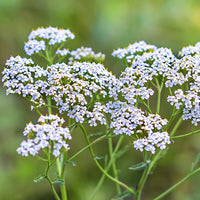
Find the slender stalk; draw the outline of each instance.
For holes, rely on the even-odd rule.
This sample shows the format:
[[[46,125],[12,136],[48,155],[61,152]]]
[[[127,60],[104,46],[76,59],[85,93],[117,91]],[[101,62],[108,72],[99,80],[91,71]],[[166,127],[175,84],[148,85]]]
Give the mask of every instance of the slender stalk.
[[[112,163],[112,169],[114,177],[118,180],[118,176],[116,164],[116,160],[113,156],[113,146],[112,139],[110,136],[108,139],[108,145],[109,151],[110,161],[111,159],[113,160]],[[119,184],[117,183],[116,182],[116,186],[117,194],[120,195],[121,193],[121,189]],[[109,128],[109,124],[110,122],[106,116],[106,122],[107,120],[106,126],[106,130],[110,129]],[[121,136],[122,138],[124,137],[122,136]]]
[[[150,81],[151,84],[156,88],[157,88],[157,85],[152,81]]]
[[[116,154],[123,140],[124,136],[122,135],[119,139],[117,144],[111,156],[110,160],[105,169],[105,170],[107,173],[112,165],[114,159],[115,161]],[[102,175],[97,185],[89,199],[90,200],[92,200],[95,196],[98,191],[102,185],[104,181],[106,176],[104,175],[106,174],[102,174]]]
[[[51,97],[49,96],[47,96],[47,100],[48,108],[47,106],[48,112],[50,115],[52,112],[51,101]]]
[[[57,158],[57,165],[58,175],[60,180],[63,181],[63,184],[60,185],[62,200],[67,200],[67,196],[66,187],[64,174],[65,164],[66,156],[66,152],[63,152],[61,156],[61,159]]]
[[[118,179],[117,171],[116,166],[115,159],[113,159],[112,166],[113,174],[116,179]],[[110,157],[111,158],[113,154],[113,149],[112,138],[108,138],[109,147],[109,151]],[[119,194],[117,195],[121,194],[121,190],[119,184],[116,183],[117,194]]]
[[[63,184],[60,185],[62,200],[67,200],[67,192],[66,188],[65,175],[65,163],[67,159],[67,151],[64,152],[63,151],[60,157],[60,161],[58,157],[57,159],[57,167],[59,175],[60,180],[63,181]],[[69,127],[70,127],[73,121],[72,119],[69,119]]]
[[[89,150],[92,157],[95,163],[102,173],[106,175],[104,176],[106,176],[113,181],[117,183],[129,191],[130,193],[135,194],[135,191],[131,188],[127,186],[127,185],[116,179],[110,175],[103,169],[99,163],[95,158],[95,155],[91,146],[89,146]],[[89,137],[88,139],[87,133],[85,129],[82,124],[80,124],[80,128],[81,128],[83,132],[88,145],[90,144]]]
[[[40,115],[41,117],[42,114],[36,106],[35,109],[39,116]]]
[[[170,134],[170,137],[172,137],[176,132],[182,122],[182,117],[179,118],[179,119],[172,130]]]
[[[149,113],[152,113],[150,106],[147,104],[146,103],[143,99],[141,99],[141,103],[146,107]]]
[[[46,50],[45,52],[46,56],[46,59],[49,65],[52,65],[53,63],[53,58],[50,51]]]
[[[160,86],[159,82],[157,78],[155,79],[156,81],[158,93],[157,91],[157,107],[156,111],[159,115],[160,110],[160,106],[161,96],[161,92],[163,87],[163,83],[165,82],[162,81]]]
[[[170,87],[168,87],[169,93],[172,97],[173,95],[172,91]]]
[[[171,137],[172,139],[176,139],[185,137],[196,134],[200,133],[200,130],[198,130],[185,134]]]
[[[174,105],[172,114],[166,126],[165,127],[164,131],[167,130],[168,130],[168,129],[176,116],[176,112],[175,111],[176,109]]]
[[[159,150],[157,154],[154,157],[150,163],[145,169],[140,180],[140,183],[139,181],[137,192],[136,190],[137,195],[135,200],[140,200],[141,198],[142,191],[145,183],[147,179],[151,172],[152,168],[153,168],[160,157],[162,152],[163,152],[163,150]]]
[[[161,194],[155,198],[153,199],[156,200],[160,200],[161,199],[168,194],[173,190],[183,183],[192,176],[199,172],[200,172],[200,168],[197,169],[191,172],[181,180],[177,183],[171,187]]]
[[[60,200],[60,198],[57,193],[53,185],[53,183],[50,178],[49,175],[49,170],[51,165],[50,156],[47,152],[46,154],[47,158],[47,170],[46,168],[45,176],[47,180],[48,181],[50,186],[55,198],[57,199],[55,200]]]
[[[60,200],[60,198],[57,193],[54,187],[52,182],[49,177],[50,176],[46,176],[46,178],[48,181],[53,193],[55,198],[57,199],[55,200]]]
[[[104,135],[100,137],[95,140],[94,141],[83,148],[67,160],[70,161],[71,161],[83,152],[89,148],[93,145],[97,143],[98,142],[99,142],[104,139],[107,138],[107,135]]]

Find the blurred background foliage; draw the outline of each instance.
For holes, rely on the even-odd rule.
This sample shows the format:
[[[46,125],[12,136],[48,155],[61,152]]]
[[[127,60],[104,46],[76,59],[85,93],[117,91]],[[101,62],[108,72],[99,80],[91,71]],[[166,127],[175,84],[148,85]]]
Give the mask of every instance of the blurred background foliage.
[[[24,42],[26,42],[28,34],[34,29],[40,26],[56,26],[60,28],[69,28],[76,36],[75,40],[69,43],[71,50],[81,46],[91,47],[97,52],[101,51],[106,54],[105,66],[115,74],[119,75],[123,67],[119,61],[111,57],[111,53],[114,49],[125,46],[136,41],[143,40],[149,43],[159,46],[170,47],[175,54],[184,46],[193,45],[200,40],[200,1],[195,0],[124,0],[57,0],[0,0],[0,66],[2,72],[6,60],[12,55],[14,56],[18,55],[25,56],[23,49]],[[22,139],[22,132],[26,123],[30,121],[36,121],[36,114],[29,111],[30,107],[22,98],[10,95],[6,97],[5,92],[1,82],[0,95],[0,199],[7,200],[38,200],[53,199],[47,182],[43,181],[37,184],[32,181],[36,176],[43,172],[44,167],[42,163],[32,158],[24,158],[17,155],[16,150]],[[153,175],[149,178],[143,195],[143,199],[151,199],[157,195],[162,191],[178,181],[189,171],[191,164],[197,154],[200,150],[200,136],[196,135],[185,139],[181,139],[170,145],[169,151],[165,157],[161,159]],[[87,200],[89,195],[93,190],[101,174],[95,166],[89,156],[88,152],[84,152],[81,157],[76,158],[77,167],[67,166],[67,185],[69,192],[69,200]],[[200,175],[197,175],[186,182],[165,198],[167,199],[178,200],[196,200],[200,199],[199,183]],[[125,181],[130,185],[136,185],[140,174],[131,172],[126,168],[141,160],[141,153],[133,150],[123,156],[121,161],[118,164],[121,174],[121,179]],[[96,196],[95,200],[110,200],[115,190],[107,179],[102,188]],[[83,143],[84,139],[77,129],[71,145],[71,153],[75,152]],[[177,132],[184,133],[189,131],[191,127],[188,123],[184,122],[183,126]],[[99,143],[96,150],[100,152],[103,147],[103,143]],[[167,115],[168,107],[163,107],[163,115]]]

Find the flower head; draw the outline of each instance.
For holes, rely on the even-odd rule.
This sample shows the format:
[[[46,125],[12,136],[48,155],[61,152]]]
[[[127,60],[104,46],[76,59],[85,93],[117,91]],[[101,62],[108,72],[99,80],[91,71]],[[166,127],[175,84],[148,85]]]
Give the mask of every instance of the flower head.
[[[24,130],[23,135],[27,137],[27,140],[22,141],[21,145],[20,146],[17,150],[17,152],[23,156],[33,155],[34,156],[39,153],[40,150],[45,149],[50,149],[50,150],[55,157],[59,156],[62,149],[69,150],[69,146],[67,143],[67,141],[72,139],[69,129],[67,127],[63,128],[62,126],[64,122],[64,120],[60,118],[56,115],[50,115],[46,116],[41,116],[38,120],[39,124],[35,125],[31,123],[27,124]]]
[[[199,95],[200,89],[200,80],[199,76],[200,70],[200,54],[194,54],[193,56],[191,55],[185,55],[174,64],[174,70],[176,70],[178,74],[181,74],[182,78],[180,79],[175,79],[183,84],[184,83],[188,85],[188,90],[180,89],[175,90],[174,95],[169,96],[167,100],[171,103],[170,104],[175,106],[177,110],[178,109],[182,109],[183,115],[182,114],[183,120],[191,120],[191,123],[197,126],[200,120],[200,99]]]
[[[144,138],[140,139],[137,139],[137,140],[133,142],[134,147],[137,151],[139,149],[141,152],[145,150],[148,151],[149,151],[153,154],[155,153],[156,149],[157,148],[161,149],[165,149],[166,148],[166,144],[170,144],[170,138],[167,132],[156,132],[154,133],[153,133]]]
[[[115,88],[119,85],[119,81],[109,72],[105,69],[103,65],[99,64],[91,63],[85,63],[87,62],[79,63],[77,62],[70,66],[63,63],[61,64],[57,64],[47,67],[48,75],[48,82],[50,86],[46,94],[51,96],[54,101],[59,108],[59,112],[66,112],[70,118],[74,118],[78,122],[84,122],[85,120],[89,120],[90,125],[96,126],[96,120],[105,125],[105,121],[103,113],[106,108],[102,103],[105,97],[112,98],[116,98],[117,93]],[[92,100],[97,99],[94,101]]]
[[[26,43],[25,44],[24,49],[27,55],[29,55],[29,56],[40,51],[44,51],[46,48],[46,46],[50,45],[50,46],[62,43],[67,41],[67,39],[74,39],[75,37],[75,35],[69,30],[64,29],[60,29],[53,27],[50,27],[46,28],[38,28],[37,30],[33,30],[28,37],[29,41]]]
[[[151,46],[143,46],[144,51],[141,51],[140,53],[137,47],[131,54],[125,59],[130,63],[130,67],[127,67],[124,71],[120,76],[120,80],[122,83],[122,87],[120,91],[125,98],[129,103],[135,104],[137,100],[136,99],[138,96],[143,99],[149,99],[155,92],[150,88],[148,83],[153,80],[154,77],[163,77],[168,84],[175,85],[175,81],[173,78],[178,74],[176,70],[172,69],[171,65],[172,66],[176,60],[176,58],[173,54],[170,49],[164,48],[154,48],[150,45]],[[151,51],[145,51],[146,50],[150,49],[151,47]],[[133,57],[130,59],[131,55]]]
[[[179,52],[179,56],[182,57],[189,55],[191,55],[200,54],[200,42],[198,42],[198,44],[197,42],[195,46],[193,46],[189,45],[189,46],[182,48],[183,49]]]
[[[4,87],[8,88],[6,89],[7,94],[18,94],[23,96],[24,97],[28,97],[30,101],[34,104],[38,106],[44,105],[45,104],[43,99],[42,96],[43,91],[44,91],[48,84],[46,81],[42,80],[47,74],[45,70],[39,66],[33,66],[34,63],[31,59],[23,58],[19,56],[15,57],[10,57],[7,61],[5,65],[6,65],[2,73],[3,75],[2,82],[4,82]]]
[[[100,52],[96,54],[95,53],[92,49],[93,48],[86,47],[82,47],[80,48],[79,48],[75,50],[70,52],[71,57],[69,59],[69,63],[67,63],[71,65],[75,62],[79,62],[80,61],[85,62],[83,61],[90,62],[94,62],[98,63],[103,62],[105,58],[105,54],[104,54]]]
[[[120,59],[126,58],[126,59],[128,63],[131,62],[132,59],[134,59],[134,55],[140,54],[141,53],[148,52],[152,50],[156,50],[157,48],[157,47],[153,45],[149,45],[144,42],[145,41],[139,41],[141,42],[137,42],[133,44],[131,44],[127,47],[122,49],[120,48],[114,51],[113,50],[112,56],[117,57]]]
[[[65,56],[71,53],[70,52],[68,49],[61,49],[63,50],[58,49],[56,52],[56,54],[60,55],[61,56]]]
[[[166,148],[166,144],[170,144],[170,140],[169,136],[167,132],[161,132],[162,128],[166,125],[168,121],[166,119],[162,119],[158,114],[151,114],[145,115],[145,114],[142,110],[135,107],[133,105],[122,102],[113,103],[109,102],[110,103],[106,106],[108,107],[111,114],[112,124],[111,122],[110,128],[114,128],[113,133],[117,135],[120,134],[124,134],[135,137],[136,138],[134,142],[133,141],[134,148],[138,149],[141,151],[145,150],[150,152],[155,153],[156,148],[158,148],[162,149]]]
[[[35,53],[40,53],[38,52],[42,50],[43,52],[46,48],[45,42],[43,40],[41,41],[34,40],[30,40],[26,43],[25,44],[24,49],[27,55],[31,56],[31,55]]]

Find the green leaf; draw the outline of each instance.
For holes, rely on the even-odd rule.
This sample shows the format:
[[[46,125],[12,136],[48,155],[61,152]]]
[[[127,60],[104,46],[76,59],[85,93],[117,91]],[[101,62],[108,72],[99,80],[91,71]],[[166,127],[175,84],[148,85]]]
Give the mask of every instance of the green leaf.
[[[96,161],[97,160],[101,160],[104,159],[104,156],[100,156],[99,158],[99,156],[95,156]]]
[[[35,178],[34,179],[33,181],[36,183],[40,182],[42,180],[46,177],[45,175],[41,175]]]
[[[68,164],[72,164],[73,167],[77,166],[75,165],[77,164],[73,161],[67,161],[64,163]]]
[[[64,184],[64,181],[59,179],[55,180],[53,182],[54,185],[56,183],[62,185]]]
[[[140,162],[142,163],[137,163],[139,164],[134,165],[131,167],[128,168],[131,170],[141,170],[145,168],[147,165],[148,167],[148,163],[144,162]]]
[[[103,134],[103,132],[99,132],[90,134],[89,133],[89,137],[96,136],[104,135]]]
[[[121,194],[115,197],[113,200],[122,200],[126,197],[128,197],[132,194],[128,191],[126,191]]]
[[[193,171],[200,160],[200,153],[199,153],[196,158],[193,164],[192,163],[191,171],[190,169],[191,173]]]

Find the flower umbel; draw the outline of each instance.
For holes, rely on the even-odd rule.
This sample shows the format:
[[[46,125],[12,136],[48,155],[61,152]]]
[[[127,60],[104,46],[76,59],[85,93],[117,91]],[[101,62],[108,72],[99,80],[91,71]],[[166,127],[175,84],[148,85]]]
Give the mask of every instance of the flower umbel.
[[[90,63],[85,62],[81,63],[77,62],[70,66],[63,63],[61,64],[57,64],[47,67],[48,75],[48,82],[50,86],[46,93],[48,95],[52,97],[59,109],[60,113],[66,112],[69,117],[74,119],[78,122],[82,123],[88,120],[91,126],[97,126],[96,121],[99,121],[102,125],[106,122],[103,114],[106,108],[103,104],[104,99],[109,98],[116,98],[116,90],[113,90],[119,85],[119,81],[111,73],[106,70],[102,64]],[[97,102],[94,102],[95,98]]]
[[[133,141],[134,147],[134,148],[138,149],[141,151],[145,150],[150,151],[153,155],[155,152],[156,148],[162,149],[166,149],[166,144],[170,144],[170,138],[167,132],[160,132],[161,129],[162,131],[163,126],[167,125],[168,120],[167,119],[163,119],[157,114],[149,114],[146,116],[144,112],[140,109],[137,108],[130,104],[128,104],[121,102],[116,103],[118,104],[114,103],[113,105],[109,104],[110,110],[112,122],[110,126],[110,128],[114,128],[114,129],[113,133],[117,135],[120,134],[124,134],[135,137],[136,138],[134,142]]]
[[[50,151],[55,157],[59,156],[62,149],[69,150],[69,145],[67,144],[68,140],[72,140],[69,129],[67,127],[63,128],[62,126],[65,120],[60,118],[56,115],[50,115],[46,116],[41,116],[38,120],[39,124],[34,125],[31,122],[27,124],[24,130],[23,135],[27,137],[27,139],[22,142],[20,146],[17,150],[17,152],[23,156],[33,155],[34,156],[39,153],[40,150],[47,151],[51,150]]]
[[[75,35],[69,30],[64,29],[60,29],[53,27],[50,27],[46,28],[38,28],[37,30],[33,30],[28,37],[29,41],[26,43],[25,44],[24,49],[27,55],[31,56],[31,55],[35,53],[39,53],[41,51],[45,51],[47,47],[48,46],[57,45],[55,44],[60,44],[67,41],[69,39],[74,39],[75,37]]]
[[[34,62],[30,59],[24,58],[23,58],[19,56],[15,57],[9,57],[11,58],[7,60],[6,64],[6,67],[2,73],[3,75],[2,82],[4,82],[4,86],[8,89],[6,90],[7,94],[16,94],[21,95],[26,98],[38,107],[40,107],[45,104],[42,94],[45,90],[45,89],[48,85],[48,83],[44,80],[43,80],[46,75],[47,75],[46,70],[39,66],[33,66]]]

